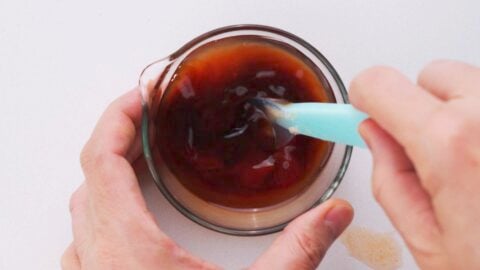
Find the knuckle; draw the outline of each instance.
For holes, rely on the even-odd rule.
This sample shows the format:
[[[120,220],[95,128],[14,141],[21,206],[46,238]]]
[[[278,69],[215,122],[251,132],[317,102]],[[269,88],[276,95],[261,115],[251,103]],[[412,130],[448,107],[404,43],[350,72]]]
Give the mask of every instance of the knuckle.
[[[80,156],[80,164],[85,173],[85,171],[90,171],[96,168],[100,167],[104,165],[110,160],[112,159],[112,155],[111,153],[92,150],[93,146],[90,146],[90,142],[85,145],[85,146],[82,150]]]
[[[67,270],[71,269],[72,263],[72,255],[73,249],[72,251],[72,246],[70,246],[65,249],[61,257],[60,261],[60,265],[62,270]]]
[[[471,130],[471,124],[468,118],[460,114],[450,111],[446,112],[443,112],[433,118],[430,124],[427,128],[425,137],[432,141],[436,145],[445,151],[447,151],[449,155],[464,155],[468,147],[468,143],[466,143],[469,139],[469,130]]]
[[[391,67],[383,66],[374,66],[363,71],[356,76],[352,81],[352,86],[358,86],[352,88],[362,87],[368,85],[375,84],[380,82],[381,83],[386,80],[393,77],[397,76],[399,73],[397,70]]]
[[[436,59],[427,64],[424,68],[423,71],[434,70],[432,69],[443,68],[447,68],[452,67],[458,65],[458,62],[453,60],[443,59]]]
[[[424,84],[430,80],[437,73],[442,70],[448,70],[452,68],[458,64],[456,61],[443,59],[438,59],[432,61],[425,66],[420,72],[418,76],[417,81],[419,84]]]
[[[304,233],[299,233],[301,234],[297,235],[298,243],[302,250],[305,254],[308,259],[309,263],[310,264],[314,267],[316,267],[319,262],[320,258],[328,248],[328,244],[324,241],[316,241],[311,237],[308,235]]]
[[[294,247],[294,252],[300,253],[300,256],[306,259],[299,261],[307,267],[302,267],[302,269],[314,269],[319,263],[328,248],[329,247],[333,237],[328,237],[331,235],[327,233],[327,237],[322,238],[313,236],[305,232],[309,230],[295,230],[287,227],[285,232],[293,237],[293,243],[297,243]]]
[[[69,209],[70,213],[73,213],[77,207],[77,201],[78,201],[76,193],[77,192],[73,193],[71,197],[70,196]]]
[[[87,143],[82,150],[80,154],[80,164],[83,170],[84,170],[89,167],[89,166],[92,162],[92,157],[91,153],[89,149],[89,143]]]
[[[464,128],[466,123],[463,122],[463,120],[458,121],[460,122],[453,123],[452,127],[442,132],[442,136],[439,137],[439,138],[446,149],[449,150],[449,153],[455,152],[464,149],[465,145],[466,133]],[[465,151],[461,151],[459,152],[463,152]]]
[[[82,187],[81,185],[72,195],[71,195],[69,203],[69,209],[70,213],[73,213],[80,203],[81,203],[83,194]]]
[[[169,253],[173,253],[177,248],[178,246],[172,240],[168,239],[162,239],[160,242],[160,244],[161,248]]]
[[[108,153],[92,153],[92,151],[87,150],[83,151],[82,150],[81,159],[80,157],[81,166],[84,172],[90,172],[99,168],[103,168],[111,159],[112,161],[112,155]]]
[[[108,262],[113,260],[111,259],[115,256],[112,251],[112,244],[106,239],[102,237],[103,238],[98,237],[100,238],[95,239],[94,252],[92,252],[92,259],[100,263],[103,263]]]
[[[475,145],[475,120],[470,119],[465,115],[454,110],[443,110],[433,117],[425,129],[422,135],[426,151],[425,164],[419,171],[426,186],[433,194],[438,193],[445,184],[450,183],[453,178],[456,166],[464,167],[467,166],[478,166],[477,160],[472,145]]]
[[[61,268],[63,270],[68,270],[68,259],[65,253],[64,253],[61,258],[60,262]]]
[[[158,247],[158,252],[159,254],[163,254],[167,256],[174,257],[179,257],[179,255],[182,255],[181,249],[179,247],[175,242],[167,238],[165,238],[158,242],[157,249]]]
[[[365,96],[369,94],[365,91],[369,91],[372,85],[384,85],[392,79],[398,76],[399,72],[393,68],[385,66],[374,66],[363,71],[358,74],[352,81],[350,85],[350,92],[349,92],[352,103],[355,104],[361,100]]]

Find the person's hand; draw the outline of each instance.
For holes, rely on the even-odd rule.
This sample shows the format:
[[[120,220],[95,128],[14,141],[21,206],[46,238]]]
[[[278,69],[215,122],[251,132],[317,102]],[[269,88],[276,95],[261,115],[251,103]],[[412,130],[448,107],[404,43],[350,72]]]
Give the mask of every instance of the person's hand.
[[[110,105],[99,121],[90,139],[83,150],[81,157],[81,162],[86,180],[72,196],[70,204],[74,241],[66,250],[62,258],[62,268],[66,270],[89,269],[140,269],[144,270],[155,269],[216,269],[220,267],[194,256],[182,249],[160,230],[153,216],[148,210],[140,189],[136,176],[131,164],[141,154],[141,144],[139,130],[141,119],[141,102],[138,90],[124,95]],[[330,245],[351,221],[353,213],[351,206],[346,202],[339,200],[329,200],[294,220],[281,234],[267,251],[253,263],[252,268],[259,269],[315,269]]]
[[[373,193],[402,236],[421,269],[480,269],[480,69],[466,64],[452,61],[436,61],[426,67],[419,75],[417,85],[411,82],[397,71],[386,67],[377,67],[366,70],[353,80],[350,89],[351,101],[353,105],[369,114],[371,118],[360,125],[360,131],[372,152],[374,162],[373,177]]]

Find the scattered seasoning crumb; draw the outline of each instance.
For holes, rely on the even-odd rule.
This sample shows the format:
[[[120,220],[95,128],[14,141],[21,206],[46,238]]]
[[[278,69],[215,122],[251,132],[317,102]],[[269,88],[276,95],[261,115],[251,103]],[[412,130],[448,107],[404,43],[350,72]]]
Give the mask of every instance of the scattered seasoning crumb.
[[[381,233],[373,232],[363,227],[353,226],[346,230],[341,237],[341,241],[348,251],[350,255],[372,268],[376,270],[391,270],[398,269],[401,265],[401,248],[391,233]]]

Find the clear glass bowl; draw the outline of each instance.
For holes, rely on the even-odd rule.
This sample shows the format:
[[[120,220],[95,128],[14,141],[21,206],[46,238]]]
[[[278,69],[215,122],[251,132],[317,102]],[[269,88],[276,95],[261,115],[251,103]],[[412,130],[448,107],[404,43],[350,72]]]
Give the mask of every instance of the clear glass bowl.
[[[149,146],[154,138],[150,138],[152,119],[156,114],[159,105],[157,101],[169,84],[179,65],[195,49],[211,41],[229,37],[249,35],[254,35],[288,44],[303,54],[319,68],[329,83],[332,94],[337,103],[348,103],[347,93],[339,76],[333,67],[323,55],[311,45],[302,39],[292,34],[282,30],[266,26],[256,25],[234,25],[217,29],[204,34],[194,39],[169,56],[154,62],[146,67],[141,74],[139,82],[143,103],[142,133],[144,154],[150,171],[158,188],[170,203],[179,211],[193,221],[207,228],[223,233],[235,235],[260,235],[276,232],[282,229],[294,218],[329,198],[339,185],[348,166],[352,151],[352,147],[334,143],[330,156],[313,182],[308,188],[289,200],[276,205],[263,208],[237,209],[224,207],[206,202],[196,196],[185,188],[176,178],[165,164],[158,150]]]

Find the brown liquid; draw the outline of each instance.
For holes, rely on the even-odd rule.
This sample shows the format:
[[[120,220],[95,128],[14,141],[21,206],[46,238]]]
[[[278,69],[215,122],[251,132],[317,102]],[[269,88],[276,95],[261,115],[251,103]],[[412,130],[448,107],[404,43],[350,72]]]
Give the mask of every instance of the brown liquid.
[[[280,98],[295,102],[307,101],[334,102],[334,98],[323,74],[302,54],[286,44],[253,36],[243,36],[223,39],[203,45],[188,55],[179,66],[165,91],[155,120],[157,129],[157,147],[169,169],[187,189],[205,201],[229,207],[240,208],[254,208],[274,205],[297,195],[312,182],[328,157],[332,146],[330,143],[299,135],[283,147],[276,149],[269,121],[247,101],[253,97],[267,97]]]

